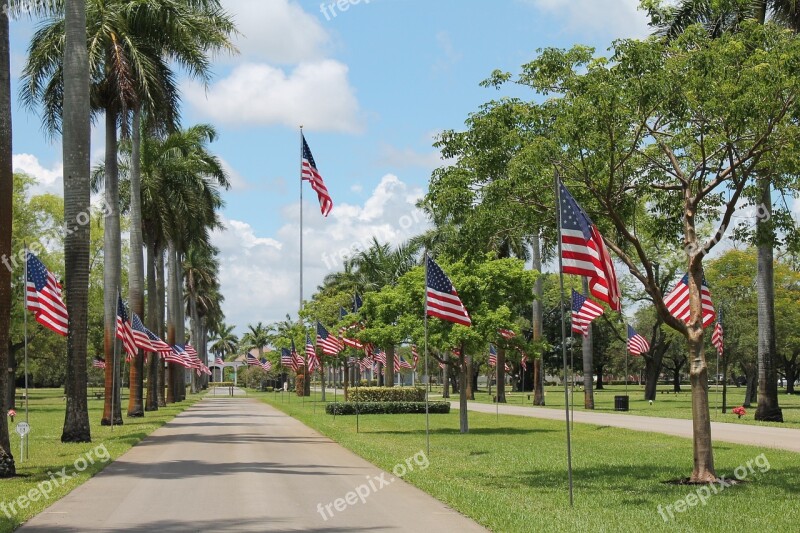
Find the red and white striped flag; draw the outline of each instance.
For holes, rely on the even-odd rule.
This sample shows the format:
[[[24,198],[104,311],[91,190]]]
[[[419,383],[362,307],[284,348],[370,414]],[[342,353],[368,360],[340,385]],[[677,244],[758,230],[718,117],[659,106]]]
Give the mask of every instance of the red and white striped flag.
[[[302,153],[301,180],[309,181],[313,190],[317,193],[320,205],[321,212],[326,218],[332,209],[333,205],[331,197],[317,168],[309,147],[303,135],[301,133],[302,143]]]
[[[560,211],[563,272],[587,277],[589,281],[590,293],[598,299],[608,304],[612,310],[617,311],[621,309],[619,284],[611,257],[597,228],[588,216],[577,203],[563,184],[559,182],[561,206]]]
[[[419,357],[418,351],[416,345],[411,345],[411,350],[413,358],[413,368],[416,369],[418,365]]]
[[[649,344],[645,338],[640,335],[629,325],[627,327],[628,338],[627,343],[627,347],[630,353],[635,356],[638,356],[643,354],[649,352],[650,348]]]
[[[718,321],[713,331],[711,339],[713,345],[717,350],[720,357],[723,355],[724,350],[723,329],[720,321]]]
[[[572,304],[571,327],[573,332],[587,336],[589,332],[589,328],[592,321],[604,313],[603,308],[591,300],[585,297],[573,289],[572,292]]]
[[[148,352],[154,352],[156,351],[151,340],[147,333],[147,331],[140,319],[136,313],[132,313],[131,324],[132,335],[136,346]]]
[[[312,373],[317,370],[320,366],[320,362],[313,344],[310,337],[307,332],[306,338],[305,351],[308,362],[308,372]]]
[[[688,324],[690,317],[689,289],[688,285],[688,272],[680,280],[669,294],[663,299],[669,313],[678,319],[682,320]],[[701,287],[702,321],[703,328],[707,327],[714,322],[716,318],[716,314],[711,297],[710,291],[704,278]]]
[[[106,365],[106,363],[104,359],[98,356],[95,356],[92,361],[92,367],[101,369],[105,369]]]
[[[497,362],[497,353],[495,348],[490,342],[489,347],[489,356],[488,363],[490,367],[492,367],[496,366]]]
[[[127,354],[126,361],[129,361],[136,355],[137,351],[132,331],[125,307],[120,295],[118,295],[118,306],[116,320],[116,338],[122,340],[124,350]]]
[[[503,338],[507,339],[511,339],[515,337],[516,333],[513,331],[509,329],[504,329],[502,328],[498,330],[498,332]]]
[[[339,340],[335,335],[331,335],[325,327],[319,322],[316,323],[317,339],[317,346],[321,347],[323,354],[332,356],[336,356],[343,348]]]
[[[426,256],[426,315],[434,316],[444,320],[467,326],[471,326],[471,320],[468,313],[451,281],[433,259]]]
[[[35,320],[52,331],[66,337],[68,333],[68,316],[67,309],[62,299],[61,286],[53,274],[46,269],[41,261],[32,252],[27,252],[26,267],[26,308],[34,312]]]

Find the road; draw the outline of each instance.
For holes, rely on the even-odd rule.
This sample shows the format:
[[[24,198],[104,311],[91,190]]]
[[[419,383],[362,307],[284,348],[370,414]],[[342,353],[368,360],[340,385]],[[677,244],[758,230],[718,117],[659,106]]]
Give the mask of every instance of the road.
[[[245,398],[205,398],[139,443],[93,478],[26,523],[20,530],[25,533],[63,531],[89,532],[112,531],[139,532],[164,531],[331,531],[486,531],[478,525],[423,492],[381,470],[290,417],[261,402]],[[423,468],[428,460],[423,456],[414,456],[404,463],[404,468]]]

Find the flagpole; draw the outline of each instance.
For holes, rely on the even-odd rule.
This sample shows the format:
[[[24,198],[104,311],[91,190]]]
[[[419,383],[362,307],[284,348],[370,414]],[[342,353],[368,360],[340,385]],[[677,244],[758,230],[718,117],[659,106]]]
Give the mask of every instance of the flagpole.
[[[562,355],[564,371],[564,379],[566,385],[567,373],[566,328],[565,317],[564,286],[561,217],[562,219],[561,206],[561,198],[558,173],[557,168],[554,172],[554,177],[557,206],[556,213],[556,223],[558,230],[558,254],[560,289],[561,325],[562,347]],[[567,458],[570,506],[574,506],[573,491],[572,468],[571,438],[570,429],[569,400],[568,393],[566,386],[564,387],[565,401],[566,431],[567,447]]]
[[[715,396],[716,400],[716,409],[714,410],[719,410],[719,376],[720,376],[719,372],[719,368],[720,350],[715,348],[717,354],[716,363],[716,380],[715,378],[716,386],[716,392]],[[722,309],[720,309],[718,320],[718,322],[721,326],[722,322]],[[724,347],[724,341],[723,344]]]
[[[28,254],[27,243],[24,243],[24,252],[23,287],[23,304],[24,326],[24,370],[25,376],[24,380],[25,394],[25,418],[26,424],[29,424],[29,405],[28,376],[28,349],[27,326],[27,281],[28,275],[27,271],[28,259]],[[29,458],[29,442],[25,443],[26,458]],[[22,438],[27,441],[29,433]],[[12,380],[16,376],[10,376]]]
[[[115,317],[114,326],[114,335],[112,338],[113,345],[112,366],[112,378],[111,401],[111,409],[110,418],[111,432],[114,428],[115,412],[116,390],[117,359],[117,321]],[[120,289],[118,285],[118,295],[117,308],[121,297]],[[117,309],[117,316],[119,313],[119,309]]]
[[[299,309],[302,310],[303,302],[303,182],[302,176],[303,160],[303,126],[300,124],[300,181],[300,192],[299,196],[300,202],[300,220],[299,243],[300,250],[299,289]]]
[[[430,455],[429,415],[429,400],[430,380],[428,360],[428,325],[427,302],[427,291],[428,257],[428,251],[426,248],[424,253],[425,261],[425,285],[424,308],[424,328],[425,370],[427,385],[425,389],[426,439],[426,456]]]
[[[571,426],[574,430],[574,390],[575,382],[574,359],[574,341],[574,331],[570,327],[570,363],[572,372],[571,373],[571,388],[570,386],[571,397],[570,401],[571,407]],[[584,336],[581,342],[586,342],[586,337]],[[591,329],[591,323],[587,326]]]

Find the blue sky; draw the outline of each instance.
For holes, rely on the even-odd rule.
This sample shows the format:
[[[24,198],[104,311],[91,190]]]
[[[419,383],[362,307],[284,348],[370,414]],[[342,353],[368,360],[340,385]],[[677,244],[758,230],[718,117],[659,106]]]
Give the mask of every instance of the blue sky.
[[[338,267],[347,250],[363,248],[373,235],[396,244],[426,228],[426,222],[412,206],[423,193],[432,170],[443,163],[431,143],[440,130],[462,128],[466,117],[483,103],[506,94],[478,86],[495,69],[517,71],[520,65],[534,58],[538,48],[588,44],[604,51],[616,37],[640,37],[647,33],[645,16],[636,10],[639,0],[357,0],[326,1],[324,14],[319,0],[223,0],[223,6],[233,14],[242,34],[236,42],[241,54],[215,58],[213,82],[205,88],[187,80],[182,83],[184,126],[204,121],[216,125],[221,137],[211,148],[223,159],[232,177],[233,189],[225,194],[224,229],[213,236],[222,252],[221,280],[227,319],[241,331],[248,323],[281,319],[288,311],[295,317],[298,304],[299,226],[299,125],[303,123],[307,140],[334,201],[333,213],[324,220],[311,188],[304,189],[305,294],[308,298],[325,275]],[[62,192],[60,139],[52,142],[43,137],[37,116],[14,104],[14,167],[40,179],[39,191]],[[12,67],[17,78],[34,24],[17,20],[12,23]],[[97,162],[103,154],[102,129],[94,127],[92,154]]]

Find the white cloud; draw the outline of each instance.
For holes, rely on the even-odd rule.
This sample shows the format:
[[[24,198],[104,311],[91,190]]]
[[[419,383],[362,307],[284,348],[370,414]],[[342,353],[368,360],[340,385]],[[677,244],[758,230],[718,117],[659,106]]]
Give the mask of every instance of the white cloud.
[[[63,194],[63,162],[57,161],[50,169],[43,166],[36,156],[29,154],[13,154],[12,159],[13,171],[27,174],[37,179],[37,185],[33,188],[32,193],[37,194],[46,193]]]
[[[420,167],[430,171],[448,163],[441,158],[441,153],[437,151],[425,152],[420,152],[408,147],[400,149],[389,145],[385,145],[380,148],[379,163],[397,168]]]
[[[233,191],[241,191],[249,189],[250,185],[247,181],[228,161],[223,158],[218,156],[221,164],[228,177],[229,182]]]
[[[221,251],[220,283],[226,299],[223,305],[227,321],[241,330],[249,323],[282,320],[287,312],[296,318],[297,310],[299,274],[299,206],[295,203],[283,207],[283,218],[288,221],[271,237],[258,236],[249,224],[234,220],[224,220],[226,229],[215,232],[211,240]],[[340,269],[343,260],[357,251],[367,248],[374,235],[380,241],[397,245],[429,228],[429,224],[424,214],[415,208],[415,203],[424,194],[422,189],[408,185],[395,176],[387,173],[363,204],[336,204],[328,218],[321,217],[314,198],[304,205],[304,290],[306,299],[310,297],[327,274]]]
[[[202,113],[219,123],[258,125],[280,124],[292,127],[303,125],[312,130],[325,131],[357,132],[362,129],[358,102],[347,78],[348,66],[334,60],[323,60],[318,62],[302,63],[290,72],[265,64],[246,63],[235,68],[229,76],[212,85],[207,92],[198,84],[190,84],[186,91],[186,99]]]
[[[565,31],[571,33],[587,33],[605,35],[609,35],[613,38],[642,38],[650,33],[647,26],[648,19],[643,11],[638,10],[639,0],[525,0],[525,2],[545,12],[559,17],[563,22]]]
[[[285,0],[225,0],[224,8],[234,17],[237,28],[241,34],[234,41],[241,54],[232,58],[238,61],[264,61],[280,64],[291,64],[322,59],[324,55],[323,51],[329,41],[329,36],[315,17],[305,12],[298,3]]]

